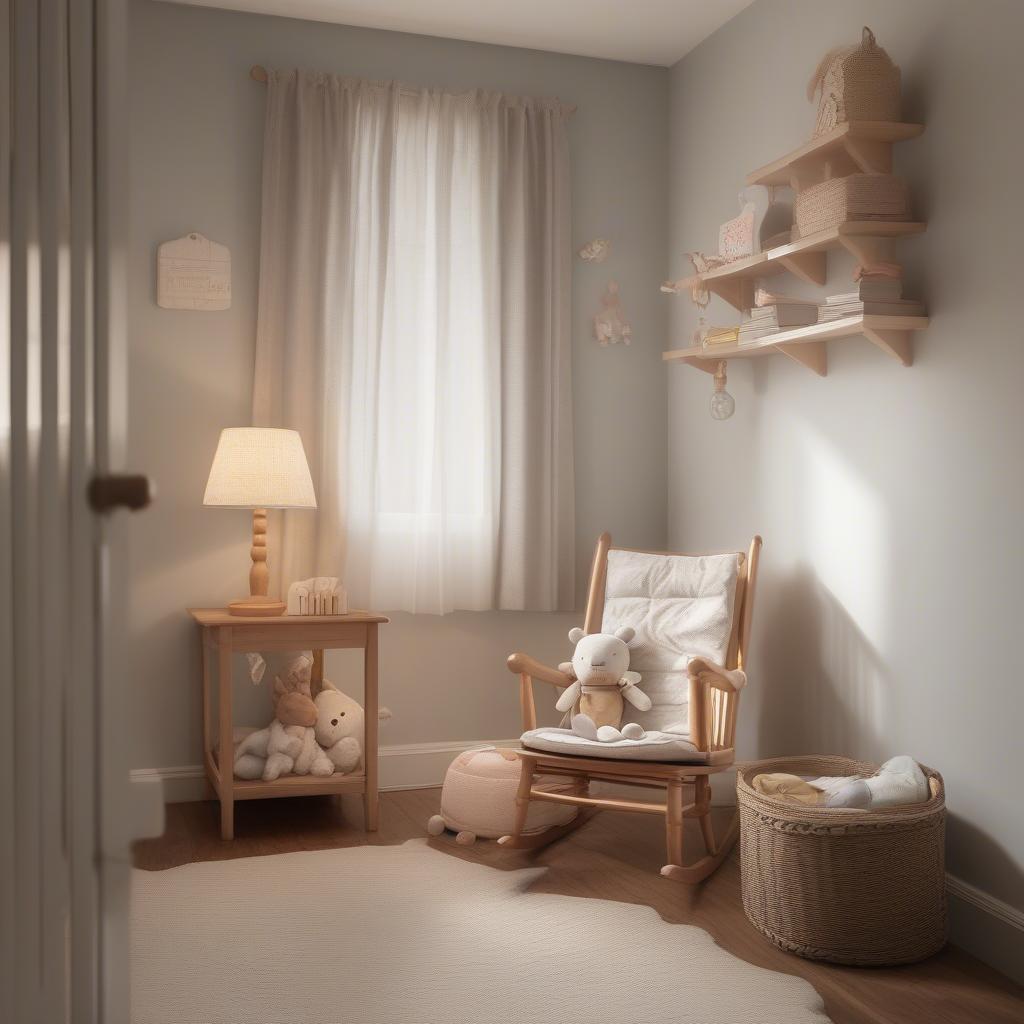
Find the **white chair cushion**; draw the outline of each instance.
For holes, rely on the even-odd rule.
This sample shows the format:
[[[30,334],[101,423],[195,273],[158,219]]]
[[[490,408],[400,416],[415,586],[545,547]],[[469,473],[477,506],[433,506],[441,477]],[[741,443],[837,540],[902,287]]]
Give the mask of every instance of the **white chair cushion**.
[[[685,736],[688,732],[688,682],[685,669],[692,658],[701,656],[721,665],[726,661],[732,629],[737,578],[742,555],[736,553],[700,556],[654,554],[613,549],[609,551],[602,630],[609,633],[621,626],[632,626],[637,635],[630,645],[630,668],[641,673],[640,688],[652,699],[652,709],[640,712],[627,703],[623,722],[636,722],[647,730]]]
[[[566,729],[547,727],[528,731],[521,736],[521,744],[529,749],[553,753],[626,760],[702,764],[707,762],[708,755],[697,750],[687,736],[654,731],[648,733],[643,739],[635,740],[624,739],[612,742],[603,742],[585,739]]]

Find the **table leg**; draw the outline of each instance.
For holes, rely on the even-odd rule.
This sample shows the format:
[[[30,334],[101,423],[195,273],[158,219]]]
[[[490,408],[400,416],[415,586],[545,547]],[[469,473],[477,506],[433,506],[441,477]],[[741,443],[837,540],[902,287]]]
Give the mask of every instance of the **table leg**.
[[[324,649],[312,649],[313,663],[311,667],[310,688],[311,697],[315,699],[321,691],[323,687],[324,667]]]
[[[233,763],[232,666],[231,627],[219,627],[217,634],[219,708],[219,732],[220,736],[218,766],[220,783],[221,833],[223,840],[232,840],[234,831],[233,812]]]
[[[378,716],[379,707],[378,690],[378,628],[376,623],[367,624],[366,648],[364,652],[364,706],[365,710],[364,753],[365,779],[364,807],[365,827],[368,832],[376,831],[378,827]]]
[[[207,650],[207,629],[199,626],[202,711],[202,735],[204,775],[204,800],[217,800],[217,792],[210,774],[208,755],[213,748],[212,704],[211,683]]]

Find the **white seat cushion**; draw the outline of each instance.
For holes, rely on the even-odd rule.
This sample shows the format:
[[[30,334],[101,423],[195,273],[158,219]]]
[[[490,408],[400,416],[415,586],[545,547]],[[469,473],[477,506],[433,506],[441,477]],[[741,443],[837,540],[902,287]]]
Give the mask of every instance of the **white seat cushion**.
[[[521,736],[521,743],[528,749],[553,753],[636,761],[647,761],[700,764],[706,763],[708,755],[697,750],[686,735],[649,731],[643,739],[637,740],[624,739],[612,742],[603,742],[587,739],[577,735],[568,729],[546,727],[528,731]]]

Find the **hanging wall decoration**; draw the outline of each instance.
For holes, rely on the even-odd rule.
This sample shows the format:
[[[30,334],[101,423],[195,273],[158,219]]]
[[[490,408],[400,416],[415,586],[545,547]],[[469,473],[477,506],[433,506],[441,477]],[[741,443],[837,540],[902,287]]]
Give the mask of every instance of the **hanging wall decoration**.
[[[727,364],[725,360],[720,360],[717,365],[713,378],[714,384],[713,392],[710,402],[710,412],[713,419],[720,420],[729,419],[735,412],[735,402],[732,396],[726,391],[727,377]]]
[[[158,248],[157,298],[158,305],[163,308],[202,311],[225,310],[231,306],[231,263],[229,247],[213,241],[195,231],[187,235],[161,244]]]
[[[594,335],[602,347],[621,342],[626,345],[631,344],[632,331],[631,326],[623,319],[618,283],[610,280],[602,294],[601,300],[603,308],[593,317]]]
[[[589,242],[578,251],[578,255],[584,262],[595,263],[602,263],[609,257],[611,250],[611,243],[609,239],[602,238],[598,238]]]

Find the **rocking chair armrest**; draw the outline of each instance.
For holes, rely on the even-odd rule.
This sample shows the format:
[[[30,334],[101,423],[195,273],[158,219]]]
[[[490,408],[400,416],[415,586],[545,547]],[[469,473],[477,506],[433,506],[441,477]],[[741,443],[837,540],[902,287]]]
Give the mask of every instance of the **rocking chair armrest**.
[[[737,707],[740,693],[746,682],[745,673],[740,670],[729,670],[705,658],[694,658],[688,665],[690,699],[689,706],[691,740],[699,751],[712,752],[734,748]]]
[[[742,670],[736,669],[730,670],[707,659],[698,657],[691,660],[687,667],[689,678],[694,681],[699,681],[708,676],[713,678],[707,680],[710,685],[732,692],[737,692],[746,686],[746,675]]]
[[[507,666],[511,672],[521,676],[525,675],[560,688],[565,688],[571,685],[574,681],[572,677],[558,669],[546,665],[523,653],[514,653],[507,658]]]

